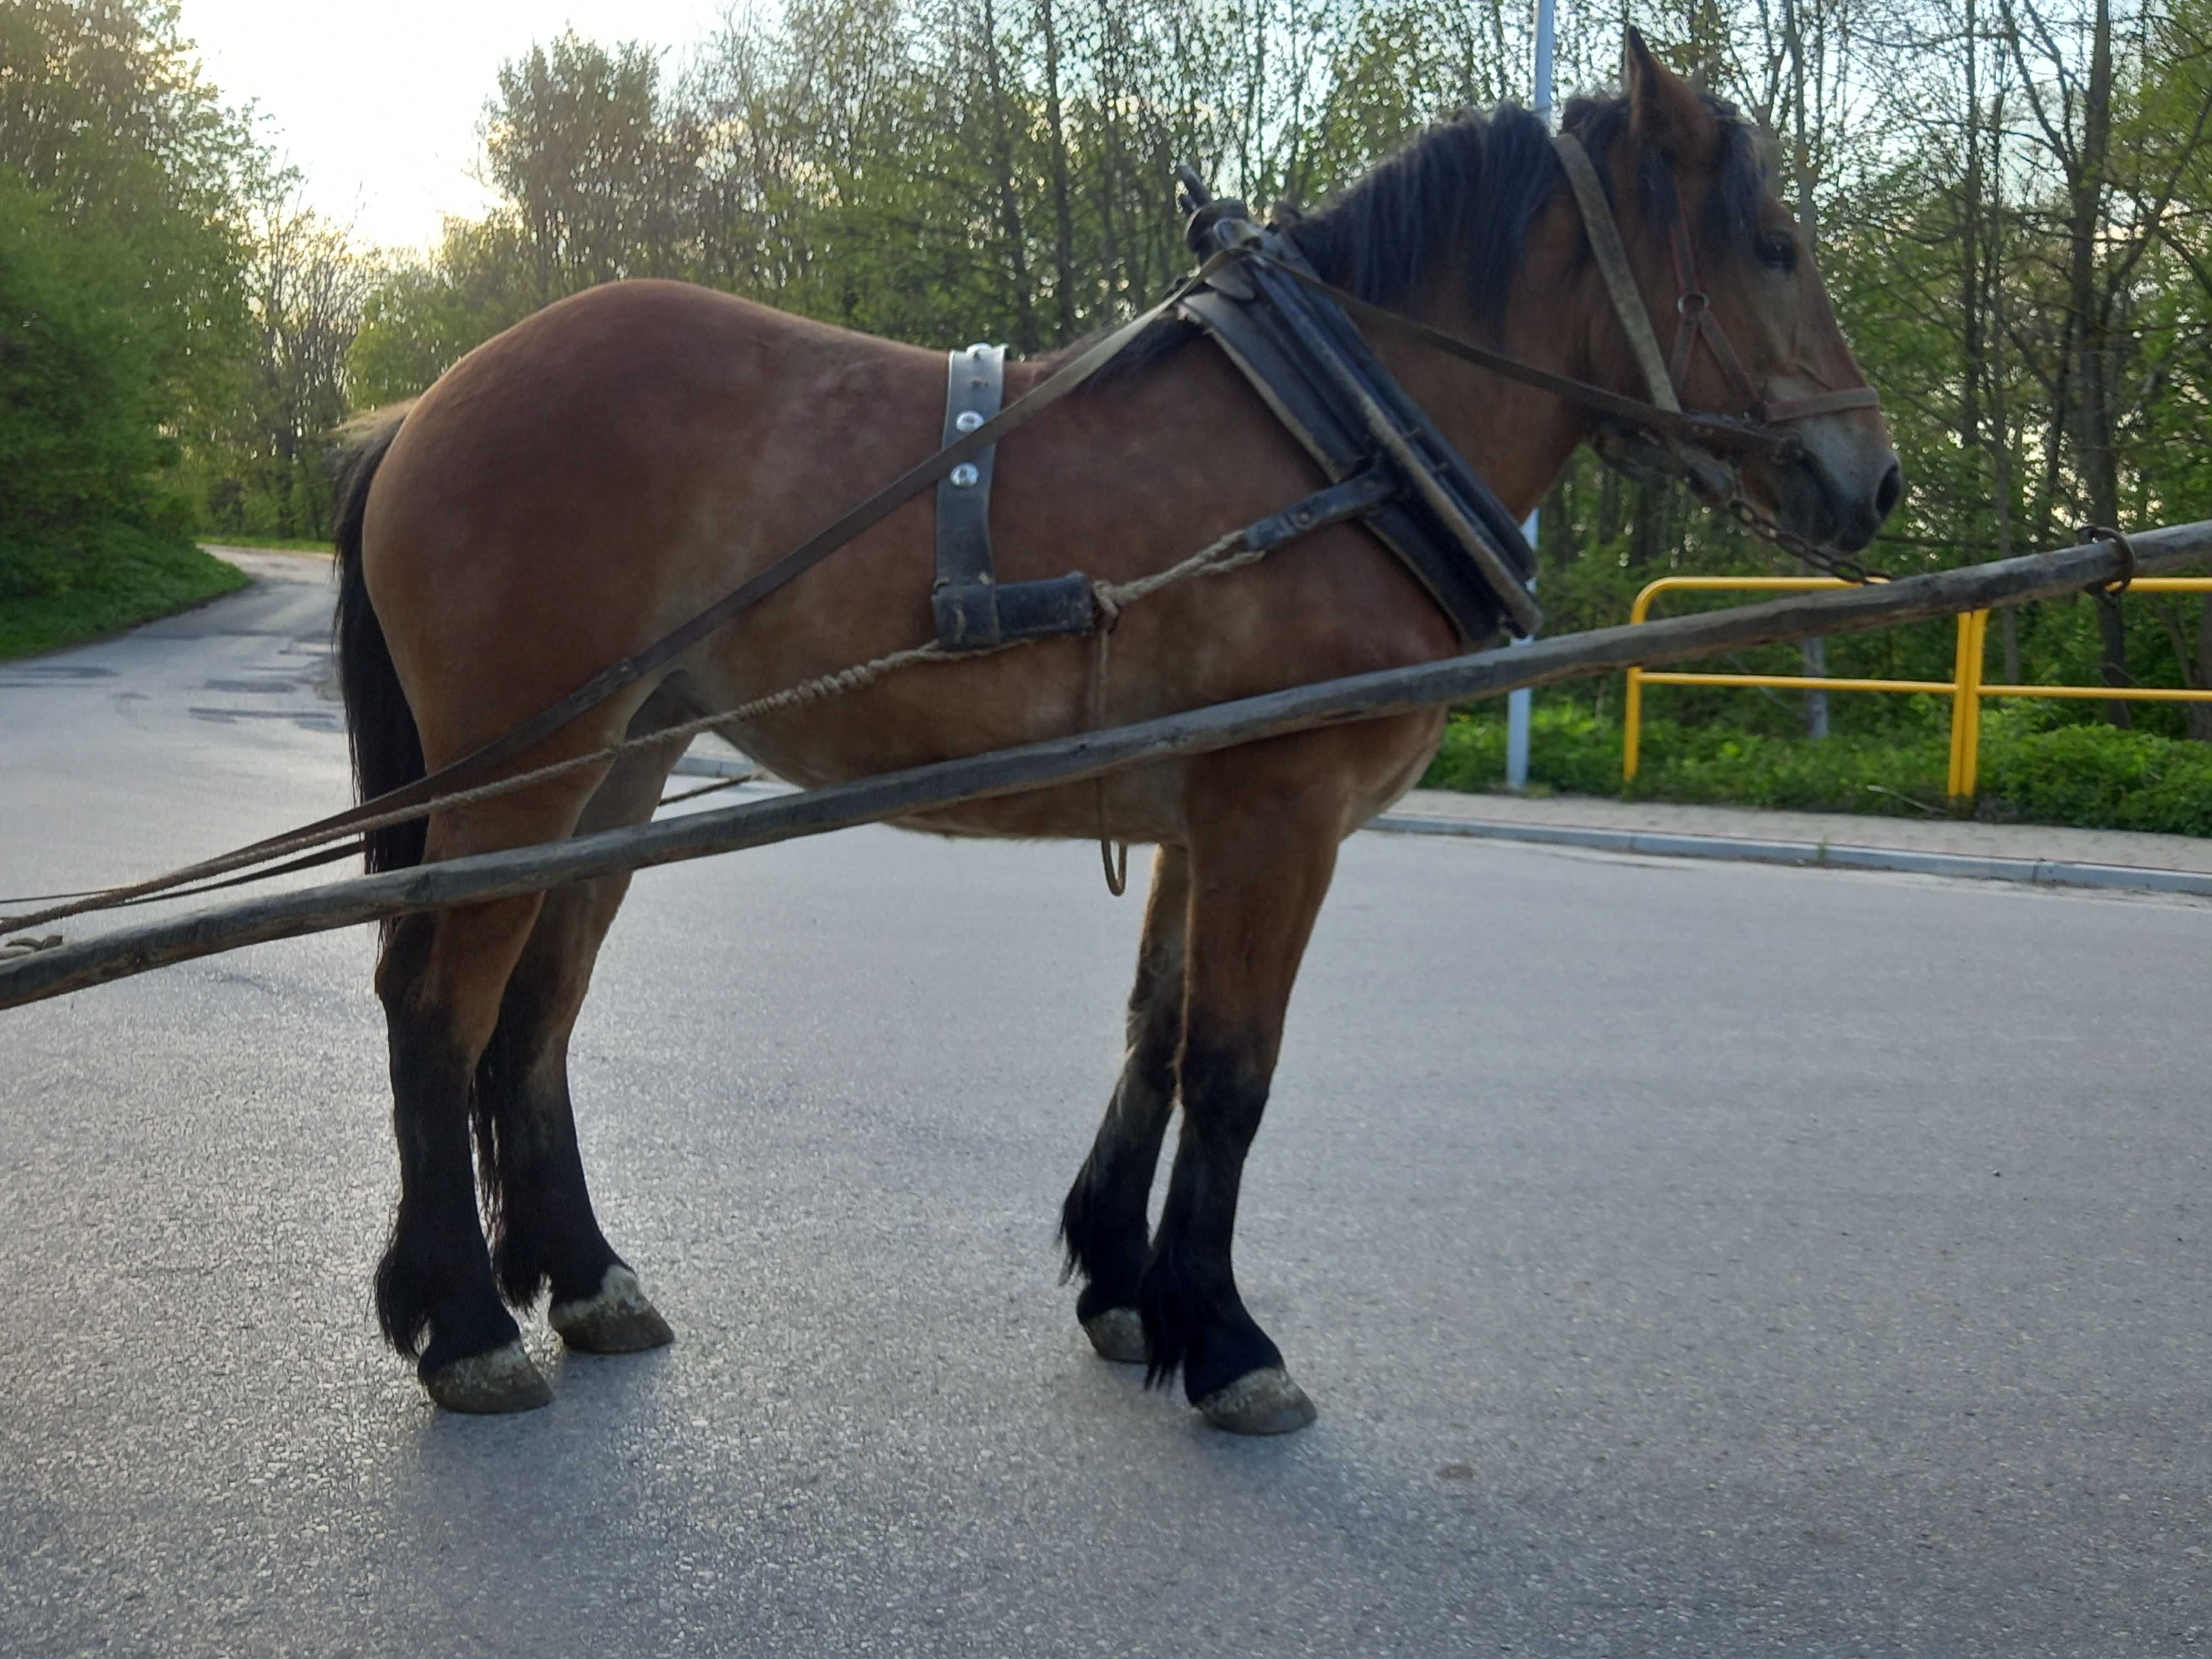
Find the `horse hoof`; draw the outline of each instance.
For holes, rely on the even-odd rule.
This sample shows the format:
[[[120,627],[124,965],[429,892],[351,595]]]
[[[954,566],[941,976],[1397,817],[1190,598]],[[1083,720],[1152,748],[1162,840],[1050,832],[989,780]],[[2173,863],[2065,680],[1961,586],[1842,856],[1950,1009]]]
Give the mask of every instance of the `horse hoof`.
[[[442,1409],[471,1414],[495,1414],[533,1410],[550,1404],[552,1392],[518,1340],[492,1352],[453,1361],[423,1377],[423,1384],[434,1402]]]
[[[1280,1367],[1264,1367],[1249,1372],[1194,1403],[1212,1425],[1229,1432],[1249,1435],[1279,1435],[1301,1430],[1316,1421],[1317,1411],[1310,1399]]]
[[[549,1323],[571,1349],[601,1354],[631,1353],[672,1343],[674,1332],[647,1297],[632,1271],[618,1264],[608,1267],[599,1291],[588,1298],[554,1303],[549,1310]]]
[[[1083,1329],[1099,1358],[1118,1364],[1147,1364],[1150,1355],[1139,1315],[1133,1308],[1112,1308],[1082,1322]]]

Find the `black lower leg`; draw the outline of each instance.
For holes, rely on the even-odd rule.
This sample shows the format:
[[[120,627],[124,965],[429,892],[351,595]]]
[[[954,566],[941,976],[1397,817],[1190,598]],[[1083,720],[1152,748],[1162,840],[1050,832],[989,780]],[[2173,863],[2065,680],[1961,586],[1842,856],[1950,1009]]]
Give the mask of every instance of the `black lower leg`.
[[[1160,1150],[1173,1104],[1172,1050],[1164,1060],[1133,1050],[1099,1134],[1063,1203],[1060,1226],[1068,1273],[1082,1274],[1085,1283],[1077,1304],[1078,1316],[1086,1321],[1113,1309],[1134,1307],[1148,1246],[1148,1201]]]
[[[477,1211],[469,1143],[468,1104],[471,1067],[467,1058],[433,1024],[413,1015],[404,996],[387,999],[395,1132],[400,1163],[401,1195],[390,1240],[376,1273],[376,1300],[380,1325],[393,1347],[415,1358],[424,1377],[455,1360],[494,1351],[518,1340],[519,1332],[495,1290]],[[388,950],[381,981],[404,977],[410,953],[419,953],[427,943],[428,927],[402,924]]]
[[[1266,1105],[1267,1079],[1236,1053],[1187,1048],[1180,1070],[1186,1118],[1161,1224],[1143,1272],[1139,1302],[1151,1355],[1146,1382],[1162,1386],[1181,1370],[1188,1397],[1196,1403],[1251,1370],[1283,1364],[1280,1352],[1245,1309],[1234,1280],[1232,1243],[1243,1165]]]
[[[577,1140],[566,1074],[565,1022],[550,1015],[534,986],[519,972],[502,1005],[499,1025],[476,1071],[473,1117],[492,1230],[493,1258],[501,1290],[512,1305],[526,1309],[549,1285],[556,1303],[587,1297],[599,1291],[607,1270],[621,1260],[604,1236],[593,1212]]]
[[[1111,1310],[1133,1308],[1148,1248],[1148,1204],[1159,1152],[1175,1101],[1176,1054],[1182,1042],[1188,892],[1187,854],[1168,846],[1157,856],[1136,983],[1129,1002],[1127,1052],[1121,1073],[1098,1134],[1062,1206],[1060,1232],[1069,1274],[1080,1273],[1085,1282],[1078,1301],[1078,1317],[1087,1322]]]

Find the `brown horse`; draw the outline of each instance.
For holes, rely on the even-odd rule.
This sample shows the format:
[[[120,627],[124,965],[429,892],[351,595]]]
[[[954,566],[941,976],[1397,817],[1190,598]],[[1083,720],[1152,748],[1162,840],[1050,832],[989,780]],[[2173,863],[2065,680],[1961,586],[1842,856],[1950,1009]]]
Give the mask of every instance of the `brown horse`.
[[[941,353],[855,335],[692,286],[638,281],[559,302],[474,351],[361,452],[343,496],[340,666],[362,793],[376,795],[467,753],[700,610],[936,445],[946,378]],[[1237,1293],[1231,1253],[1241,1171],[1267,1101],[1292,982],[1343,839],[1417,781],[1439,738],[1441,713],[1299,734],[1113,777],[951,809],[912,827],[989,836],[1098,836],[1158,845],[1121,1077],[1062,1215],[1079,1317],[1102,1355],[1148,1364],[1224,1429],[1267,1433],[1302,1426],[1314,1412]],[[440,1404],[469,1412],[523,1409],[549,1398],[510,1316],[550,1287],[550,1322],[571,1346],[604,1353],[662,1344],[671,1333],[593,1217],[571,1115],[565,1055],[595,957],[628,887],[621,877],[398,921],[386,934],[375,982],[387,1017],[402,1187],[376,1289],[382,1327]],[[1316,489],[1317,469],[1218,351],[1164,323],[1110,374],[1001,443],[992,515],[1002,579],[1143,576]],[[1626,394],[1644,390],[1546,132],[1510,107],[1435,130],[1292,234],[1322,275],[1376,302]],[[1605,174],[1646,306],[1663,319],[1678,297],[1668,236],[1679,198],[1717,320],[1763,396],[1784,400],[1864,384],[1749,131],[1631,42],[1625,94],[1570,106],[1565,118]],[[1170,588],[1131,608],[1115,636],[1108,720],[1117,725],[1301,682],[1436,659],[1462,645],[1428,593],[1361,528],[1342,523],[1232,574]],[[585,753],[931,637],[933,524],[921,498],[666,668],[630,686],[532,752],[533,762]],[[1089,722],[1086,643],[1068,638],[915,671],[853,696],[750,722],[735,737],[783,776],[812,786],[1064,734]],[[1516,515],[1533,508],[1593,422],[1573,404],[1376,335],[1382,358]],[[646,820],[682,744],[681,738],[372,838],[372,868],[450,858]],[[1865,545],[1901,486],[1880,415],[1863,407],[1803,422],[1796,453],[1746,458],[1747,495],[1790,532],[1845,552]],[[1682,374],[1685,403],[1728,411],[1745,401],[1738,380],[1701,356]],[[1159,1229],[1148,1237],[1146,1201],[1173,1105],[1184,1118]],[[1009,368],[1010,398],[1051,372],[1051,359]]]

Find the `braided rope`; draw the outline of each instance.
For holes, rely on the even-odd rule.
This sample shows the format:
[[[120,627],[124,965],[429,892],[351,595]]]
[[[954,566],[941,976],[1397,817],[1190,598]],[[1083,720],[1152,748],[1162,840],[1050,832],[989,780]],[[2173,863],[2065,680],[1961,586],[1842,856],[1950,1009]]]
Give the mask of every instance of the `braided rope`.
[[[335,830],[295,836],[257,848],[252,854],[226,854],[130,885],[101,890],[70,902],[14,917],[0,917],[0,932],[35,927],[71,916],[110,908],[184,883],[263,864],[350,836],[361,836],[516,792],[580,769],[730,725],[743,723],[871,687],[886,675],[933,661],[975,659],[1057,635],[1034,635],[976,650],[948,651],[937,642],[907,647],[763,695],[728,710],[685,721],[473,787],[438,796]],[[1110,631],[1128,605],[1194,576],[1224,574],[1258,562],[1271,550],[1264,548],[1231,552],[1242,544],[1246,532],[1240,528],[1165,570],[1122,583],[1092,583],[1098,629]],[[6,953],[47,948],[63,942],[58,933],[41,939],[15,939],[0,946]]]

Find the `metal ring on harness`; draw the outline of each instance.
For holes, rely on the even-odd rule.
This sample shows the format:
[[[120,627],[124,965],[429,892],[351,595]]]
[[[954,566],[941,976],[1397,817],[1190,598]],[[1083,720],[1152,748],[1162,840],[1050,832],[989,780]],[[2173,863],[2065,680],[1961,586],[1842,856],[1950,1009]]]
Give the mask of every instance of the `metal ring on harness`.
[[[2122,532],[2106,526],[2084,525],[2076,527],[2077,542],[2085,545],[2100,540],[2112,545],[2122,561],[2122,573],[2110,583],[2093,584],[2083,591],[2095,597],[2109,600],[2116,600],[2128,592],[2137,573],[2136,556],[2127,537]]]

